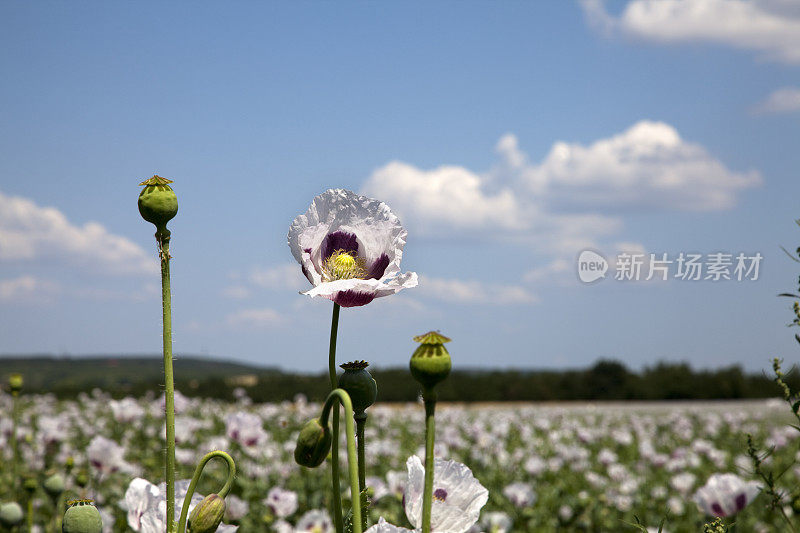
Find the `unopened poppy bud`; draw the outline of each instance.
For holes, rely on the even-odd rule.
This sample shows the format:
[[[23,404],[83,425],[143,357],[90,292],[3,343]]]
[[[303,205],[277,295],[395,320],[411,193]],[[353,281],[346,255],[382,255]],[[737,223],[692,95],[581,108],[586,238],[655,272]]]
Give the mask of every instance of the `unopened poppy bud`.
[[[22,508],[17,502],[7,502],[0,505],[0,524],[3,524],[5,527],[10,528],[21,523],[24,517]]]
[[[319,419],[312,419],[305,424],[301,429],[298,437],[294,455],[296,461],[299,465],[311,468],[317,467],[324,461],[328,454],[332,443],[332,434],[327,426],[323,427],[320,423]]]
[[[212,533],[216,531],[223,518],[225,512],[226,506],[225,500],[217,494],[210,494],[204,498],[201,502],[196,505],[189,517],[188,530],[191,533]]]
[[[75,500],[68,503],[69,506],[65,513],[62,524],[62,533],[102,533],[102,520],[99,512],[93,504],[92,500]]]
[[[54,473],[46,478],[42,485],[44,489],[51,497],[56,498],[65,491],[65,483],[64,479],[62,475],[58,473]]]
[[[452,340],[437,332],[433,331],[414,337],[415,342],[421,343],[412,355],[410,362],[410,370],[414,379],[422,385],[424,391],[430,391],[439,383],[448,377],[451,369],[451,358],[443,344]]]
[[[375,403],[377,396],[377,385],[370,373],[365,369],[370,365],[365,361],[355,361],[340,365],[345,372],[339,377],[338,387],[346,391],[350,397],[355,417],[363,417],[366,409]]]
[[[12,394],[17,394],[22,390],[24,380],[22,375],[18,373],[14,373],[9,376],[8,381],[10,390]]]
[[[145,220],[154,224],[157,228],[157,234],[164,234],[169,235],[166,225],[177,213],[178,209],[178,204],[176,194],[169,185],[173,181],[162,177],[155,175],[153,177],[140,183],[144,187],[140,193],[138,200],[138,206],[140,214]]]

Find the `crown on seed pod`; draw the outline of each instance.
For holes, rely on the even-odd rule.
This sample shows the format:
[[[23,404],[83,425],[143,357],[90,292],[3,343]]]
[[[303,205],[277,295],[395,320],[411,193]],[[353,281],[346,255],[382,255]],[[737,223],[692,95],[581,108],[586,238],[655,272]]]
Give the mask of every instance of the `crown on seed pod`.
[[[412,375],[422,386],[425,391],[430,391],[439,383],[448,377],[452,365],[450,356],[444,344],[452,340],[436,331],[431,331],[413,338],[415,342],[421,343],[413,353],[409,364]]]

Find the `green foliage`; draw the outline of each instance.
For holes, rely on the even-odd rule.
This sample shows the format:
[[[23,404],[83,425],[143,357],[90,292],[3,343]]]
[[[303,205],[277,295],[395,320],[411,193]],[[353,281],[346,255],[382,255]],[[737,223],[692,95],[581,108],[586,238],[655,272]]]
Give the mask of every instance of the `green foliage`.
[[[785,396],[784,386],[800,391],[800,374],[794,369],[782,374],[779,383],[762,374],[745,374],[740,366],[711,370],[693,370],[688,363],[661,362],[638,373],[628,370],[622,363],[612,360],[600,360],[590,368],[581,370],[455,370],[437,388],[439,401],[464,402],[614,400],[682,400],[763,398]],[[3,378],[17,371],[26,377],[25,393],[52,393],[61,398],[75,398],[80,393],[99,387],[116,397],[141,396],[164,383],[161,357],[80,358],[4,357]],[[313,400],[322,401],[330,390],[328,373],[311,374],[291,373],[273,369],[185,356],[175,358],[176,388],[188,396],[233,400],[232,390],[241,385],[255,402],[287,401],[300,391]],[[405,368],[377,368],[371,373],[380,386],[378,402],[415,401],[421,389]]]

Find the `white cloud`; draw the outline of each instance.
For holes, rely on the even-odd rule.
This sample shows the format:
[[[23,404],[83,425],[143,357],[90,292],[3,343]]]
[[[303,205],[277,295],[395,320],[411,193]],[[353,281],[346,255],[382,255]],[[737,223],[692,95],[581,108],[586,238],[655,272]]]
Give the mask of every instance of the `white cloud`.
[[[508,230],[518,228],[531,215],[523,213],[511,190],[504,189],[492,194],[484,191],[484,178],[461,166],[443,166],[430,170],[423,170],[404,162],[394,161],[374,171],[364,186],[364,190],[372,196],[390,201],[391,206],[400,210],[403,217],[420,221],[422,231],[433,232],[433,227],[442,225],[466,229],[475,229],[489,227]]]
[[[581,206],[587,208],[650,208],[701,211],[726,209],[735,205],[737,193],[762,181],[757,172],[736,173],[729,170],[702,146],[684,141],[673,127],[662,122],[640,121],[621,133],[595,142],[588,146],[557,141],[540,165],[527,166],[520,169],[523,178],[532,193],[546,196],[549,202],[570,207]]]
[[[9,196],[0,193],[0,261],[56,260],[80,266],[89,266],[101,271],[118,274],[154,273],[159,269],[154,254],[147,254],[141,247],[124,237],[110,233],[102,225],[91,221],[81,226],[74,225],[56,208],[39,206],[25,198]]]
[[[14,278],[0,280],[0,302],[22,302],[29,303],[50,301],[51,297],[60,290],[58,285],[50,281],[44,280],[29,275],[25,275]]]
[[[524,287],[516,285],[489,284],[472,280],[468,281],[453,279],[448,279],[425,276],[420,276],[419,291],[422,296],[427,296],[446,301],[459,303],[472,304],[506,305],[513,304],[528,304],[538,302],[537,297]]]
[[[406,163],[394,161],[374,171],[363,186],[364,193],[385,200],[415,232],[431,235],[451,235],[487,236],[495,240],[505,238],[524,238],[535,248],[546,252],[573,253],[578,249],[597,245],[597,240],[620,231],[623,221],[614,213],[632,209],[718,210],[733,207],[740,191],[761,182],[758,172],[735,173],[729,170],[700,145],[684,141],[672,126],[661,122],[640,121],[623,132],[585,145],[557,141],[540,164],[531,163],[513,134],[506,134],[497,142],[496,150],[502,160],[491,171],[481,174],[462,167],[444,166],[427,171]]]
[[[276,311],[270,308],[261,308],[257,309],[245,309],[229,314],[226,318],[226,325],[233,327],[241,327],[258,329],[272,327],[282,323],[283,319],[281,315]]]
[[[248,298],[251,294],[250,289],[241,285],[235,285],[224,288],[221,292],[221,295],[228,298],[237,299],[241,299]]]
[[[310,284],[303,274],[300,266],[293,262],[267,268],[256,268],[251,271],[247,277],[247,280],[254,285],[261,288],[284,290],[288,288],[300,290],[306,288],[310,288]]]
[[[708,42],[761,52],[767,59],[800,65],[800,10],[797,2],[785,0],[633,0],[627,3],[618,17],[609,14],[602,0],[582,0],[583,11],[591,24],[607,34],[619,33],[637,38],[665,43]]]
[[[554,280],[564,281],[569,273],[569,279],[574,280],[574,276],[575,264],[564,258],[558,258],[546,264],[532,269],[531,269],[523,275],[523,281],[530,283],[550,283]]]
[[[753,111],[758,114],[787,113],[796,112],[800,111],[800,88],[796,87],[784,87],[773,92],[762,101],[754,106]]]

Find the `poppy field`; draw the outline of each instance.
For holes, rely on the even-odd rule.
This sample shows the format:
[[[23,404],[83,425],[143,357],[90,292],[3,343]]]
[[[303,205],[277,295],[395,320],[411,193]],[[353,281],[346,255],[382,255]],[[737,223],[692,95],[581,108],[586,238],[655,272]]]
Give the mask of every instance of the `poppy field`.
[[[488,491],[488,499],[471,531],[488,533],[554,531],[635,531],[635,517],[654,531],[665,516],[664,532],[700,531],[710,517],[699,508],[695,496],[713,473],[733,473],[750,480],[752,464],[744,452],[744,432],[776,449],[769,462],[778,469],[794,460],[797,431],[788,427],[784,402],[772,401],[709,403],[441,405],[435,456],[468,464],[477,482]],[[163,494],[155,485],[163,475],[164,426],[163,397],[113,399],[98,390],[72,401],[60,401],[50,396],[21,396],[18,445],[25,464],[18,473],[20,501],[31,501],[36,531],[48,531],[59,499],[48,493],[46,482],[54,473],[63,478],[66,499],[92,498],[103,518],[103,531],[145,531]],[[238,474],[229,495],[223,524],[239,526],[239,531],[333,532],[329,509],[329,478],[322,471],[297,467],[293,455],[299,428],[321,408],[300,395],[291,402],[254,405],[241,390],[236,403],[176,396],[177,478],[183,480],[190,478],[197,456],[221,448],[237,457]],[[371,502],[368,513],[371,525],[381,520],[411,528],[403,502],[411,456],[424,457],[424,411],[421,404],[377,405],[372,408],[366,428],[367,484]],[[765,498],[759,496],[735,517],[738,531],[782,531],[778,515],[766,509]],[[1,423],[3,500],[12,499],[11,420],[4,417]],[[207,494],[224,481],[224,467],[211,463],[198,486],[198,494]],[[463,481],[450,484],[444,501],[461,497],[458,490],[473,491],[478,487]],[[3,413],[11,412],[12,396],[2,395]],[[783,481],[794,485],[800,472],[789,471]],[[178,481],[178,497],[187,485]],[[346,502],[350,493],[341,491]]]

